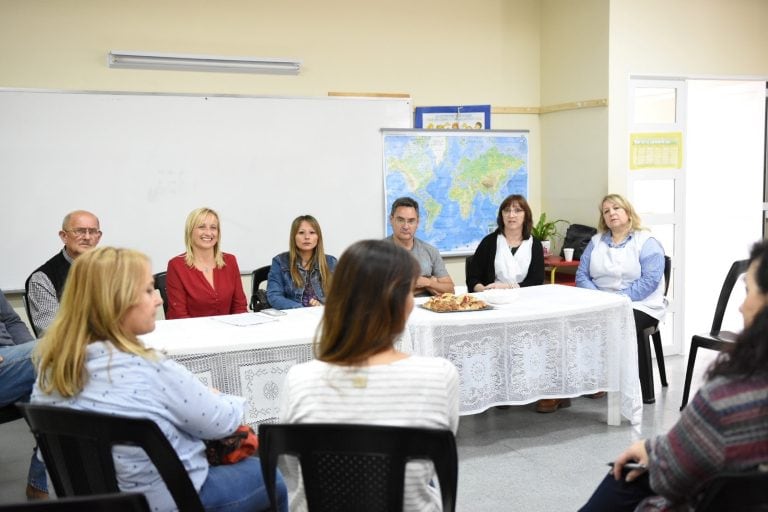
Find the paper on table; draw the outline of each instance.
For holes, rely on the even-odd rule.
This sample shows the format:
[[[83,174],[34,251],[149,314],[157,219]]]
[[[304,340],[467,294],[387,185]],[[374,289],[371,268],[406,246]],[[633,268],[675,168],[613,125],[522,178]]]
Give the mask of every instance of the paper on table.
[[[276,321],[278,319],[271,317],[255,313],[242,313],[240,314],[212,317],[212,319],[235,326],[249,326]]]

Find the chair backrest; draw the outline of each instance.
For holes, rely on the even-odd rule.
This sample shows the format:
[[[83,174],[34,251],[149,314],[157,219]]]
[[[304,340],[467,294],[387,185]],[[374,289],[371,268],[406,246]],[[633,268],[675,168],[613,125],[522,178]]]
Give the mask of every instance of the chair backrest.
[[[57,496],[76,496],[119,492],[111,448],[116,445],[138,446],[144,450],[156,468],[180,510],[204,511],[198,495],[175,451],[156,423],[151,420],[115,416],[51,406],[17,403],[21,410],[41,450]]]
[[[738,260],[733,263],[723,283],[716,307],[710,332],[711,336],[718,336],[721,330],[723,320],[732,291],[740,275],[744,274],[747,270],[749,265],[749,260]]]
[[[13,511],[30,512],[151,512],[148,503],[144,495],[139,493],[116,493],[112,494],[104,494],[79,497],[68,497],[49,500],[44,500],[5,505],[0,505],[0,512],[9,512]]]
[[[158,290],[163,301],[163,310],[166,315],[169,307],[168,300],[167,296],[166,283],[167,272],[164,271],[154,274],[154,287]]]
[[[701,512],[735,511],[746,512],[768,511],[768,471],[753,470],[746,472],[730,472],[717,477],[707,486],[706,490],[701,496],[694,511]]]
[[[455,439],[450,430],[347,424],[260,424],[259,429],[260,446],[259,450],[264,478],[273,509],[276,510],[275,473],[278,455],[289,454],[299,458],[308,508],[311,512],[326,511],[401,511],[403,506],[405,465],[410,460],[428,459],[433,462],[439,482],[444,512],[452,512],[455,508],[458,466]]]
[[[15,404],[9,404],[4,406],[0,407],[0,424],[10,422],[22,418],[22,414]]]
[[[665,255],[664,258],[665,258],[664,277],[665,281],[664,290],[664,294],[665,298],[668,294],[668,291],[670,282],[672,261],[670,256]]]
[[[28,321],[36,338],[38,338],[39,334],[34,323],[32,319],[28,297],[26,291],[22,295],[23,300]]]
[[[465,281],[467,276],[469,275],[469,271],[473,257],[472,255],[465,257]],[[470,293],[473,291],[468,289],[467,292]]]
[[[271,266],[264,266],[257,269],[252,272],[252,290],[249,308],[253,311],[259,311],[270,307],[266,297],[266,293],[262,290],[260,290],[260,285],[269,278],[268,276]]]

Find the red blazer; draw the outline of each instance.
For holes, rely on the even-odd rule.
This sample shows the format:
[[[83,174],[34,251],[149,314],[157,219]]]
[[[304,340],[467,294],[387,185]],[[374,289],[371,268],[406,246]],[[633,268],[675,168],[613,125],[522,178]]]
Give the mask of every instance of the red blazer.
[[[166,288],[169,305],[166,318],[171,319],[223,315],[247,312],[247,305],[237,261],[234,255],[223,253],[225,267],[213,269],[214,288],[209,284],[202,272],[195,268],[187,266],[184,254],[174,257],[168,262],[166,282]]]

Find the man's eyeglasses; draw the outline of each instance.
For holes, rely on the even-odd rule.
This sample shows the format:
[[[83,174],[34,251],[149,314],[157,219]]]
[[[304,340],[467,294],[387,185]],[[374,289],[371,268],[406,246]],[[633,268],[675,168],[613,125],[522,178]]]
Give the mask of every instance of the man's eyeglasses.
[[[79,238],[89,235],[94,237],[101,236],[102,232],[97,228],[73,228],[75,229],[65,230],[65,231],[70,233],[74,235]]]
[[[406,224],[410,226],[414,226],[418,223],[418,219],[413,218],[407,219],[400,217],[394,217],[394,222],[399,225]]]

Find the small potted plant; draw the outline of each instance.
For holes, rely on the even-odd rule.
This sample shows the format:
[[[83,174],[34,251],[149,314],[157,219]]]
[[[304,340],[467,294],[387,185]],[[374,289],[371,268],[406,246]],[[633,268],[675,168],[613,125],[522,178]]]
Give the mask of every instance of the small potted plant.
[[[558,230],[558,223],[571,224],[567,221],[562,219],[553,220],[551,221],[547,219],[546,213],[542,212],[538,220],[534,225],[532,229],[531,234],[541,242],[543,247],[545,256],[549,255],[551,247],[551,242],[561,238],[561,236]]]

